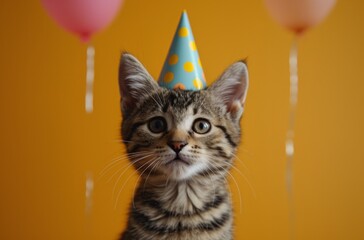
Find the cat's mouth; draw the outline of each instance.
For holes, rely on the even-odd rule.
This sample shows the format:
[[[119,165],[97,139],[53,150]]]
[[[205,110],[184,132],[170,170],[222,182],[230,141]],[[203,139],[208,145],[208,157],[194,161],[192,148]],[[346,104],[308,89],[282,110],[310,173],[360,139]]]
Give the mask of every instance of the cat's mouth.
[[[190,165],[190,163],[188,161],[184,160],[177,155],[175,158],[166,163],[166,165],[174,164],[176,163],[180,163],[188,165]]]

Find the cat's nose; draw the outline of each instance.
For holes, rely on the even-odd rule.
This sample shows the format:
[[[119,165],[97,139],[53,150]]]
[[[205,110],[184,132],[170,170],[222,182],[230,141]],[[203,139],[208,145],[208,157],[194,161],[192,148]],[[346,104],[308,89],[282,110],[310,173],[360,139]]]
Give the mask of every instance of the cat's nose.
[[[186,141],[169,141],[168,144],[168,146],[172,148],[176,153],[179,153],[182,149],[184,147],[188,144]]]

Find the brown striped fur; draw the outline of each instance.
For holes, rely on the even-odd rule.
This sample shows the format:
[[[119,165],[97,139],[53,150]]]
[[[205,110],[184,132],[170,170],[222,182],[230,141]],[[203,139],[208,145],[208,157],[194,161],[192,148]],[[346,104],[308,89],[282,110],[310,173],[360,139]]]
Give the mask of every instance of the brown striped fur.
[[[131,204],[127,227],[120,239],[125,240],[208,240],[233,239],[233,214],[230,194],[227,187],[226,176],[233,163],[234,155],[240,140],[240,121],[243,111],[248,85],[248,75],[245,63],[237,62],[230,66],[211,87],[200,91],[170,90],[159,87],[140,62],[130,54],[124,53],[121,59],[119,73],[119,81],[121,97],[122,123],[122,138],[125,144],[130,160],[141,176],[139,184]]]

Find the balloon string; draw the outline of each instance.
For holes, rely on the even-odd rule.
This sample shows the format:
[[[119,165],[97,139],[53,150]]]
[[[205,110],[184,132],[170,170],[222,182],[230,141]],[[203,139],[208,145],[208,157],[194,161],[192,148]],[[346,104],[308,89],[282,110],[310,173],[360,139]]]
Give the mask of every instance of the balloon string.
[[[288,127],[286,137],[286,186],[288,195],[290,231],[290,239],[294,240],[295,232],[295,218],[293,188],[293,162],[295,149],[294,148],[294,130],[297,100],[298,96],[298,60],[297,38],[295,37],[292,42],[289,59],[290,75],[290,105]]]
[[[85,229],[86,239],[90,239],[91,235],[92,224],[91,223],[92,210],[93,202],[93,198],[94,184],[93,175],[91,171],[87,171],[85,175],[86,180],[85,181],[85,214],[86,218]]]
[[[87,47],[86,70],[86,84],[85,103],[85,107],[86,113],[93,113],[93,96],[94,74],[94,63],[95,51],[94,46],[90,45]],[[92,222],[91,221],[93,201],[93,194],[94,186],[93,175],[91,171],[86,171],[85,190],[85,212],[86,220],[85,229],[86,239],[90,239],[91,237]]]
[[[93,176],[92,172],[88,171],[85,175],[86,175],[85,188],[85,213],[86,215],[90,215],[91,214],[92,204],[93,189],[94,187]]]
[[[93,111],[93,94],[94,74],[94,62],[95,50],[93,46],[89,45],[87,48],[86,70],[86,85],[85,104],[85,109],[87,113],[92,113]]]

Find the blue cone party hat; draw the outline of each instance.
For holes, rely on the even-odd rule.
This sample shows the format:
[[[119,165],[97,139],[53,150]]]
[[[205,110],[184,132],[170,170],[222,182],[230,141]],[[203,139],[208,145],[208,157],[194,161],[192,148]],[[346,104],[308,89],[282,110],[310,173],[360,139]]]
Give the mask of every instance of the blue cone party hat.
[[[195,90],[205,89],[206,83],[200,60],[186,11],[183,11],[178,27],[175,34],[161,73],[158,81],[160,86],[170,89]]]

